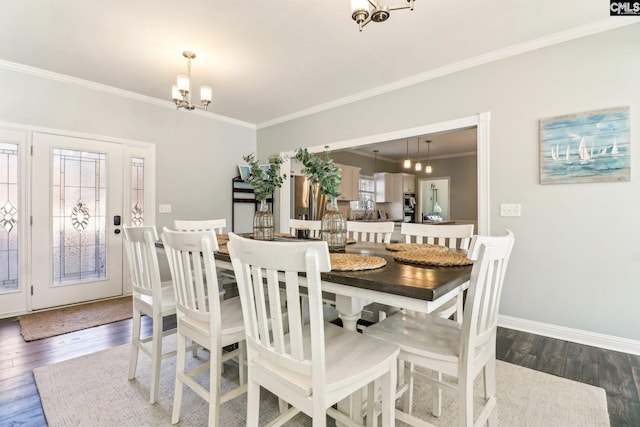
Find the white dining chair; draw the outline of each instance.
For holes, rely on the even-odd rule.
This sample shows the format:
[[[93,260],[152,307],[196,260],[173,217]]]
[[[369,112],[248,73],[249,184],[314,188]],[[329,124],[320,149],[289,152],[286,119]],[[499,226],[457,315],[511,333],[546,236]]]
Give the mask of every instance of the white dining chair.
[[[174,229],[178,231],[188,232],[201,231],[207,231],[214,230],[217,236],[224,233],[226,226],[226,219],[222,218],[223,219],[201,220],[174,220]],[[235,283],[235,276],[230,272],[222,270],[217,270],[219,286],[219,296],[222,301],[226,292],[224,288],[225,282],[227,285]]]
[[[226,227],[226,219],[222,219],[204,220],[174,220],[174,229],[180,231],[202,231],[215,230],[216,234],[223,234]]]
[[[378,222],[370,221],[347,221],[347,237],[359,242],[390,243],[393,232],[394,231],[395,223],[391,221]]]
[[[325,426],[327,414],[339,421],[354,425],[347,417],[331,406],[369,384],[370,396],[375,395],[373,385],[377,379],[382,385],[382,426],[393,426],[393,406],[396,377],[397,346],[347,330],[324,321],[322,313],[322,294],[320,274],[331,270],[328,248],[325,241],[285,242],[271,242],[246,239],[230,233],[229,252],[238,283],[245,325],[248,361],[247,427],[258,426],[261,386],[293,406],[268,425],[281,425],[301,411],[311,417],[314,427]],[[304,324],[301,314],[300,299],[301,273],[304,273],[310,308],[310,324]],[[281,315],[267,316],[267,312],[278,313],[278,306],[286,306],[287,324]],[[285,288],[284,299],[280,300],[281,285]],[[367,421],[373,423],[373,410]]]
[[[403,223],[401,226],[401,234],[405,235],[405,243],[424,243],[445,246],[452,250],[468,250],[471,241],[474,235],[474,224],[445,224],[441,225],[429,224]],[[456,320],[461,322],[463,314],[463,289],[467,287],[466,285],[460,288],[461,290],[457,296],[438,308],[437,314],[443,317],[448,318],[454,315]]]
[[[125,245],[132,287],[132,300],[133,312],[131,349],[129,369],[129,379],[135,379],[139,352],[141,351],[151,358],[151,368],[150,403],[155,403],[158,398],[160,379],[161,362],[163,358],[175,355],[175,351],[162,353],[163,337],[175,333],[175,328],[163,332],[163,319],[176,314],[176,307],[172,282],[161,282],[156,248],[155,243],[158,239],[156,228],[152,225],[137,227],[124,225]],[[152,334],[147,337],[141,337],[141,315],[147,315],[152,321]]]
[[[400,346],[399,360],[407,367],[404,373],[404,382],[397,390],[397,396],[405,394],[403,409],[396,409],[396,419],[414,426],[425,426],[425,422],[412,415],[413,389],[414,379],[421,379],[431,384],[434,390],[432,411],[435,416],[441,416],[441,390],[452,391],[458,395],[458,426],[483,426],[488,421],[490,426],[497,426],[495,374],[498,309],[506,271],[514,241],[514,234],[506,229],[506,235],[498,237],[475,236],[468,256],[475,260],[472,271],[470,285],[465,305],[465,314],[462,324],[448,319],[403,310],[366,329],[364,334]],[[474,380],[481,371],[484,379],[484,397],[483,408],[477,420],[473,420],[474,411],[473,392]],[[414,364],[435,372],[435,376],[415,369]],[[454,383],[442,381],[442,374],[455,377]]]
[[[467,250],[473,237],[474,229],[474,224],[444,224],[440,225],[432,224],[406,223],[402,223],[401,228],[401,232],[405,237],[405,243],[422,243],[435,244],[445,246],[451,249],[458,249]]]
[[[217,295],[218,284],[213,252],[219,248],[214,231],[178,232],[164,228],[162,237],[174,284],[177,313],[177,353],[175,389],[172,418],[174,424],[179,421],[184,385],[188,386],[209,404],[209,426],[219,426],[219,405],[238,396],[246,391],[244,329],[240,299],[236,297],[222,301],[218,298],[208,298],[209,295]],[[223,362],[236,357],[239,365],[240,386],[220,396],[220,377]],[[190,370],[186,370],[187,341],[199,344],[210,351],[210,361]],[[209,368],[209,391],[192,378]],[[238,349],[223,353],[223,347],[238,344]]]
[[[289,224],[290,234],[293,236],[297,236],[297,229],[305,229],[309,230],[309,237],[314,238],[320,238],[321,224],[321,220],[309,220],[289,219]]]

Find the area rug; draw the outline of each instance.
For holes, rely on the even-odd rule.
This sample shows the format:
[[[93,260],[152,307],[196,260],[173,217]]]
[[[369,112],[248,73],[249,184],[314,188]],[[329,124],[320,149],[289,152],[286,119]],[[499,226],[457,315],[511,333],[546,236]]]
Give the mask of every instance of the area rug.
[[[35,369],[34,374],[47,421],[50,427],[84,426],[170,426],[175,372],[175,358],[165,359],[162,366],[160,398],[155,405],[148,404],[150,358],[140,355],[137,379],[129,381],[127,377],[130,345],[123,345],[90,355]],[[609,426],[606,395],[603,389],[542,373],[504,362],[497,362],[497,392],[499,425],[511,427]],[[415,393],[415,413],[439,426],[456,426],[456,404],[453,394],[443,393],[443,415],[437,419],[428,415],[431,407],[430,389],[417,387]],[[180,421],[181,426],[207,426],[208,405],[189,389],[185,389]],[[244,426],[246,417],[246,394],[221,405],[220,426]],[[261,394],[260,425],[264,425],[277,415],[277,398],[263,389]],[[237,385],[237,366],[231,362],[226,364],[222,384],[223,392]],[[311,420],[302,413],[286,424],[293,426],[311,426]],[[476,382],[476,395],[480,396],[482,379]],[[208,353],[201,350],[197,356],[206,359]],[[334,421],[328,418],[328,425],[335,426]],[[188,364],[194,363],[189,354]],[[400,421],[396,426],[405,426]]]
[[[132,314],[132,296],[118,298],[39,312],[23,315],[18,318],[21,328],[21,333],[26,342],[50,337],[131,318]]]

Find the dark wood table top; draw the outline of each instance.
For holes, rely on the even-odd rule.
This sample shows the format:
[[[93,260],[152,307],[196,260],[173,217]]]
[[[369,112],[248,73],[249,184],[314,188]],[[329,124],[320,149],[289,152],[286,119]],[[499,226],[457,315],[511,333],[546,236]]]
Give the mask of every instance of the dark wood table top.
[[[332,271],[321,275],[322,280],[329,282],[412,298],[429,301],[433,301],[468,281],[472,269],[472,265],[447,267],[433,266],[423,266],[398,262],[394,260],[394,253],[385,249],[385,244],[359,242],[355,244],[347,245],[346,253],[380,256],[387,261],[386,266],[375,270],[357,271]],[[215,253],[216,258],[225,261],[230,261],[229,254]],[[281,240],[301,240],[285,238]]]

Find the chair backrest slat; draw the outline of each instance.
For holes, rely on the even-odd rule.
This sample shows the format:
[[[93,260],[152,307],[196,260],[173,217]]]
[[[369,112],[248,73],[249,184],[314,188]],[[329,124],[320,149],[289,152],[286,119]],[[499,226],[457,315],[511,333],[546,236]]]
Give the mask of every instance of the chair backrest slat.
[[[379,222],[363,221],[347,221],[347,236],[352,238],[357,241],[365,242],[390,243],[393,232],[394,231],[395,223],[390,221]]]
[[[461,354],[472,356],[485,345],[495,345],[489,341],[494,340],[497,328],[498,310],[506,271],[514,241],[513,233],[507,230],[506,235],[498,237],[490,236],[476,236],[473,240],[468,256],[475,261],[471,275],[471,279],[464,310],[463,326],[463,336],[467,338],[461,341]]]
[[[324,345],[324,331],[322,315],[322,299],[320,283],[320,271],[330,271],[330,261],[326,242],[320,241],[298,242],[271,242],[246,239],[231,233],[228,247],[237,281],[242,305],[247,336],[247,349],[249,359],[259,355],[287,369],[307,375],[312,375],[313,366],[317,363],[324,366],[324,358],[322,354],[318,357],[315,351]],[[300,302],[300,285],[306,285],[309,301],[310,325],[305,325]],[[311,334],[311,342],[304,342],[305,330]],[[286,308],[286,317],[272,311]],[[306,273],[305,283],[301,282],[299,273]]]
[[[174,220],[174,226],[175,230],[180,231],[205,231],[214,230],[218,234],[223,234],[226,227],[226,219],[214,219],[212,220]]]
[[[133,291],[145,295],[154,296],[154,284],[157,284],[157,297],[160,293],[160,286],[161,282],[155,242],[159,239],[155,226],[151,225],[138,227],[133,227],[124,225],[125,245],[128,260]]]
[[[316,238],[320,238],[321,225],[321,221],[317,220],[307,220],[289,219],[289,224],[290,234],[295,236],[298,229],[309,229],[309,237]]]
[[[459,224],[445,225],[406,223],[402,223],[401,228],[401,232],[405,237],[405,243],[421,243],[436,244],[449,247],[451,249],[459,249],[468,250],[473,236],[474,228],[474,224]]]
[[[208,298],[209,295],[218,295],[218,283],[213,252],[219,248],[214,230],[187,232],[170,230],[165,227],[163,231],[162,238],[174,283],[175,292],[178,315],[187,314],[195,319],[212,323],[215,327],[212,331],[221,329],[219,298]]]

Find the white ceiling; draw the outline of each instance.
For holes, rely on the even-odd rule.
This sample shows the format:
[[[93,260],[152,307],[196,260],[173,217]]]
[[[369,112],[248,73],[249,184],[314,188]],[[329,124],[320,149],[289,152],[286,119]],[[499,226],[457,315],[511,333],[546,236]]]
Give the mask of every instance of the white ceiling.
[[[604,26],[626,25],[637,19],[632,17],[609,18],[608,3],[601,0],[495,0],[473,1],[416,0],[414,11],[394,11],[386,23],[371,23],[360,33],[351,19],[350,0],[311,1],[291,0],[250,1],[160,0],[150,2],[139,0],[46,0],[36,1],[0,0],[0,60],[37,68],[164,100],[170,100],[170,89],[177,74],[185,73],[186,63],[181,52],[192,49],[197,55],[192,68],[192,89],[196,89],[195,101],[199,100],[198,86],[205,84],[212,86],[215,99],[209,111],[260,126],[317,106],[362,93],[479,57],[488,58],[516,46],[529,45],[571,34],[580,35]]]

